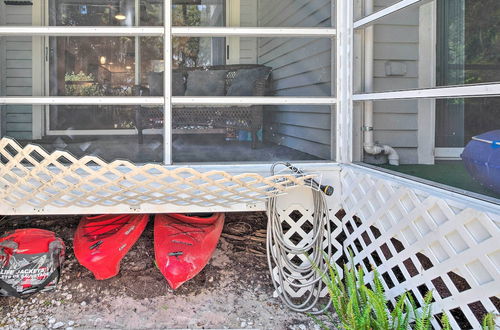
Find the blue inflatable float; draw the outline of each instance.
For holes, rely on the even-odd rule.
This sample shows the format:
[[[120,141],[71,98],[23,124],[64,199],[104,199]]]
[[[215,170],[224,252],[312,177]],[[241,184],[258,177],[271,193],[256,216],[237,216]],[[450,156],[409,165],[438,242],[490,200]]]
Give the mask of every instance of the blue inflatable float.
[[[500,194],[500,130],[495,130],[473,137],[472,139],[465,148],[461,156],[464,162],[466,168],[470,175],[488,189]]]

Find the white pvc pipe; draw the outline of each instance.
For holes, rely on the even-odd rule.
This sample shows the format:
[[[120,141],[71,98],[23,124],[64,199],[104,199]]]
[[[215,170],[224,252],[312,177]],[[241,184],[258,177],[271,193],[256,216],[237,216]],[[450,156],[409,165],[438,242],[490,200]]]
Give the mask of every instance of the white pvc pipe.
[[[374,141],[373,128],[373,101],[366,101],[364,105],[364,118],[363,129],[364,141],[363,146],[366,153],[374,155],[384,153],[388,155],[389,164],[394,165],[399,165],[399,156],[393,148],[387,145],[376,145]],[[374,71],[373,67],[374,63],[374,29],[372,25],[365,28],[364,37],[364,47],[365,51],[364,64],[364,77],[365,93],[369,93],[373,92]],[[365,15],[370,15],[373,11],[373,0],[365,0]]]

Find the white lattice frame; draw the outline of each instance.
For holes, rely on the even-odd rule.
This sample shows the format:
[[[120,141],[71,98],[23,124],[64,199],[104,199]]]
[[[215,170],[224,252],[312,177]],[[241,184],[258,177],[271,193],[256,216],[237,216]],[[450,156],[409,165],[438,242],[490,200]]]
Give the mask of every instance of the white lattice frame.
[[[0,142],[0,155],[2,159],[0,166],[0,183],[2,187],[0,194],[0,214],[77,214],[100,213],[154,213],[265,210],[265,201],[271,196],[284,193],[293,186],[308,185],[307,180],[312,177],[318,178],[317,171],[302,178],[287,173],[270,176],[270,165],[252,166],[260,169],[261,173],[244,171],[234,165],[231,173],[228,167],[201,168],[166,166],[155,164],[136,165],[127,161],[116,161],[108,163],[97,157],[91,156],[77,158],[65,151],[46,152],[43,148],[30,144],[22,147],[10,138],[2,138]],[[339,168],[335,166],[328,166],[338,177]]]
[[[450,312],[453,309],[460,309],[474,329],[481,326],[468,305],[480,301],[486,311],[498,312],[489,297],[500,297],[500,208],[492,204],[479,203],[481,208],[473,208],[474,203],[469,198],[457,196],[445,198],[440,190],[435,188],[429,192],[404,184],[404,180],[391,180],[384,174],[354,166],[343,167],[341,175],[342,187],[342,205],[346,213],[343,221],[347,236],[344,246],[344,251],[353,250],[355,264],[362,266],[369,275],[367,281],[371,280],[372,274],[363,261],[366,257],[381,275],[387,272],[395,286],[391,288],[383,281],[388,298],[394,303],[394,299],[407,290],[411,290],[421,304],[423,298],[417,287],[425,284],[427,288],[434,291],[433,315],[446,311],[454,329],[459,326]],[[460,292],[446,273],[453,272],[466,280],[471,288]],[[448,297],[442,298],[432,282],[439,276],[452,294]],[[415,254],[424,254],[434,265],[425,271]],[[412,277],[403,262],[409,258],[420,273]],[[392,237],[403,243],[404,249],[398,253],[391,241]],[[392,268],[398,266],[405,279],[400,284]],[[385,243],[393,256],[387,259],[380,248]],[[372,256],[374,251],[383,262],[378,266]],[[377,228],[381,235],[376,238],[370,226]],[[440,328],[435,318],[431,321],[435,327]],[[358,226],[352,217],[359,217]],[[356,245],[360,246],[361,250],[356,249]],[[368,237],[367,243],[363,237]],[[348,227],[353,229],[351,234]]]
[[[314,212],[312,195],[310,189],[306,187],[298,187],[290,189],[286,195],[277,196],[277,207],[278,215],[282,223],[286,223],[290,228],[285,233],[284,238],[289,244],[293,244],[290,238],[295,234],[300,235],[301,241],[297,243],[297,246],[302,246],[310,243],[313,236],[313,231],[306,233],[303,228],[308,221],[311,225]],[[331,262],[334,263],[343,256],[343,248],[342,243],[336,240],[343,230],[341,221],[336,217],[336,213],[342,208],[338,205],[341,189],[338,175],[322,176],[323,181],[335,187],[335,192],[333,196],[327,197],[328,209],[328,215],[334,227],[330,233],[325,232],[325,237],[330,236],[332,252]],[[305,297],[310,291],[311,287],[301,287],[303,288],[292,287],[288,282],[284,282],[284,288],[278,285],[277,291],[273,292],[276,297],[280,291],[285,290],[290,297],[297,298]],[[288,254],[288,260],[296,256],[302,260],[301,266],[308,265],[311,263],[304,254],[298,255]],[[272,275],[275,281],[279,284],[278,268],[274,267]],[[294,219],[290,216],[294,211],[298,211],[302,215],[298,220]],[[327,295],[327,290],[325,287],[321,293],[322,298]],[[328,248],[326,239],[323,245],[323,249]],[[300,281],[301,285],[307,281]],[[301,274],[292,274],[296,276]]]

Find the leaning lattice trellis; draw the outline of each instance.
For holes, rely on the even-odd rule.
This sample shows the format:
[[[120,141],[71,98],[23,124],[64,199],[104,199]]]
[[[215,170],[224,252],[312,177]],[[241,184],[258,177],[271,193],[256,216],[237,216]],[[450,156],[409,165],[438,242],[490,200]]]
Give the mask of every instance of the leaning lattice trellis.
[[[500,215],[475,210],[455,201],[442,199],[425,192],[409,188],[397,183],[351,168],[343,168],[341,179],[343,186],[342,201],[346,214],[343,221],[347,236],[344,247],[353,251],[355,264],[360,264],[368,273],[375,265],[381,274],[388,297],[393,304],[396,298],[407,289],[421,305],[423,297],[428,290],[434,290],[433,325],[438,329],[442,311],[447,313],[454,328],[480,329],[480,321],[486,312],[500,312]]]
[[[48,205],[59,207],[77,206],[89,209],[94,206],[113,206],[120,205],[137,206],[144,203],[160,205],[166,204],[184,206],[194,205],[203,207],[224,206],[239,203],[262,202],[267,198],[287,191],[290,187],[306,185],[314,175],[302,176],[298,177],[290,174],[265,177],[254,173],[234,175],[221,171],[200,172],[186,167],[170,169],[158,164],[151,164],[137,166],[127,161],[115,161],[108,163],[94,156],[86,156],[79,159],[64,151],[47,152],[41,147],[29,144],[22,148],[15,140],[4,138],[0,140],[0,182],[3,187],[1,191],[0,200],[13,209],[25,205],[40,209]]]

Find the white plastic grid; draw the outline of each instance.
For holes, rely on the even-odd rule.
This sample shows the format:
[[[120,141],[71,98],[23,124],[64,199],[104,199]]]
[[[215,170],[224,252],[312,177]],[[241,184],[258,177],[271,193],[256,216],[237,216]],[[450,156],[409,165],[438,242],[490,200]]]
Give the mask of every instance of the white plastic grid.
[[[22,148],[15,140],[3,137],[0,141],[0,183],[2,187],[0,194],[1,207],[4,214],[14,213],[18,207],[32,206],[32,210],[42,210],[48,206],[63,208],[77,207],[89,210],[96,206],[101,208],[122,206],[139,208],[142,204],[165,205],[173,205],[189,207],[226,207],[233,204],[264,202],[268,197],[284,193],[293,186],[310,185],[309,180],[315,175],[297,176],[290,174],[281,174],[267,177],[254,173],[246,173],[235,175],[222,171],[213,171],[201,172],[188,167],[182,167],[169,169],[159,164],[148,164],[139,166],[127,161],[115,161],[108,163],[95,156],[86,156],[79,159],[64,151],[47,152],[41,147],[29,144]]]
[[[431,289],[434,297],[432,325],[436,328],[440,328],[439,322],[441,313],[447,313],[453,328],[480,328],[480,321],[486,312],[500,312],[500,221],[500,215],[475,210],[462,203],[443,199],[426,192],[410,188],[393,181],[380,178],[349,168],[343,168],[341,173],[342,191],[342,204],[346,213],[343,222],[347,237],[344,243],[345,253],[352,249],[354,256],[354,264],[362,266],[369,275],[367,281],[372,278],[372,267],[376,267],[382,278],[387,297],[394,303],[396,298],[408,289],[421,305],[424,294]]]

